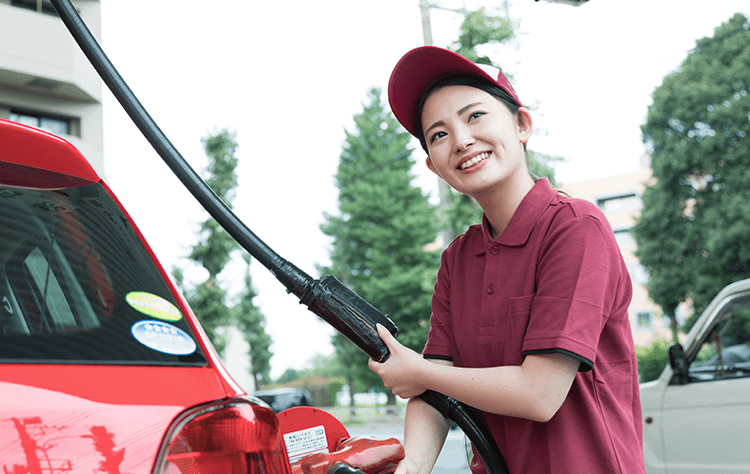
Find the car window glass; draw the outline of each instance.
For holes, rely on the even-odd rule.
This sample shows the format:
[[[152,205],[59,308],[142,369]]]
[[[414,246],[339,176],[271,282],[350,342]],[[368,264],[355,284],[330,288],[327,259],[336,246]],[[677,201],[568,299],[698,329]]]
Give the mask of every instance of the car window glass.
[[[78,326],[58,280],[51,272],[51,266],[38,247],[33,247],[32,251],[27,255],[23,263],[24,271],[31,276],[30,280],[39,296],[40,312],[49,314],[49,320],[55,328],[70,329]]]
[[[44,190],[4,186],[0,187],[0,296],[0,362],[16,362],[147,364],[205,364],[205,359],[187,322],[177,307],[175,299],[134,229],[104,188],[96,184],[72,189]]]
[[[689,372],[691,379],[698,381],[712,380],[750,376],[750,308],[744,307],[738,309],[722,319],[714,327],[702,345],[690,367]]]

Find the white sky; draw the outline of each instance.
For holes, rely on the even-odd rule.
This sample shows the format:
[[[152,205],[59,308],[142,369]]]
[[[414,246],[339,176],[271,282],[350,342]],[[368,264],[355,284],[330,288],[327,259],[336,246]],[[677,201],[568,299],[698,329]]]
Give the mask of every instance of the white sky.
[[[130,0],[123,2],[104,0],[102,4],[104,49],[142,103],[189,163],[201,172],[206,162],[200,139],[217,128],[232,127],[238,134],[240,166],[235,211],[255,233],[283,257],[317,279],[315,265],[327,262],[329,240],[319,231],[324,212],[336,213],[335,173],[346,129],[352,130],[352,116],[360,112],[368,90],[374,85],[385,90],[392,67],[407,50],[423,44],[419,0],[351,0],[262,2],[242,0]],[[644,150],[639,133],[653,92],[665,75],[674,70],[699,38],[712,35],[714,29],[738,11],[750,16],[747,0],[593,0],[580,7],[521,0],[510,0],[509,10],[518,27],[514,46],[490,49],[492,59],[511,75],[522,102],[532,105],[537,135],[529,142],[532,150],[565,157],[569,161],[556,168],[558,180],[567,183],[636,171]],[[195,230],[206,215],[136,129],[109,92],[104,91],[105,176],[169,272],[174,265],[188,266],[185,257],[196,240]],[[273,339],[272,377],[277,377],[289,367],[302,368],[314,354],[330,354],[330,328],[300,304],[256,261],[252,273],[260,307],[267,319],[267,328]],[[457,38],[460,15],[444,10],[431,10],[434,44],[445,47]],[[436,180],[420,165],[414,170],[424,191],[434,194]],[[465,1],[467,9],[503,7],[503,0]],[[229,286],[242,277],[230,269],[222,275]],[[442,7],[461,8],[461,0],[435,0]],[[202,273],[194,271],[187,275],[200,280]]]

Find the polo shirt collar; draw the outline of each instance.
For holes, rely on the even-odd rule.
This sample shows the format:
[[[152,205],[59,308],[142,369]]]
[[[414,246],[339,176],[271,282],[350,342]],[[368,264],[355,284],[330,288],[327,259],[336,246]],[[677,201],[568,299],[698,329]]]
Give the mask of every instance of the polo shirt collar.
[[[482,225],[483,241],[477,241],[477,255],[480,255],[496,244],[507,246],[519,246],[524,244],[528,239],[535,224],[558,194],[550,188],[548,178],[542,178],[537,181],[532,189],[528,192],[515,212],[508,225],[495,241],[491,235],[489,221],[484,213],[482,219]]]

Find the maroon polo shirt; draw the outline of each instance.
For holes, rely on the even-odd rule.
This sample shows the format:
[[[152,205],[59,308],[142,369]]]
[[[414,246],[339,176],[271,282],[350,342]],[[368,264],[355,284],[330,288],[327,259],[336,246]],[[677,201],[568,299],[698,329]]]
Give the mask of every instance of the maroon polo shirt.
[[[432,301],[431,329],[423,353],[425,357],[452,360],[456,366],[478,368],[521,364],[528,354],[563,353],[581,361],[579,372],[566,399],[550,422],[543,423],[512,417],[482,413],[513,474],[526,473],[644,473],[641,412],[636,359],[627,309],[632,295],[631,281],[610,226],[599,209],[589,202],[563,196],[551,189],[547,180],[542,178],[527,194],[504,231],[493,241],[485,215],[482,225],[472,226],[444,251]],[[483,465],[471,466],[474,473],[483,472]]]

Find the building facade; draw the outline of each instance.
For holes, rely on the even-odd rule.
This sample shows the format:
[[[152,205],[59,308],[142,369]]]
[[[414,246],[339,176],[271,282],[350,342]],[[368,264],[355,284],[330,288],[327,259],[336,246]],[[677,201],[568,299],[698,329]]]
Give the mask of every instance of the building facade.
[[[629,310],[634,339],[636,346],[645,346],[656,339],[671,339],[670,323],[662,314],[660,307],[650,300],[646,288],[648,274],[635,255],[637,247],[631,231],[642,208],[641,194],[652,177],[648,159],[644,157],[641,170],[633,173],[562,185],[560,188],[572,197],[585,199],[597,205],[604,213],[612,228],[626,264],[633,284],[633,297]]]
[[[104,174],[102,107],[102,84],[98,75],[79,48],[53,7],[49,0],[0,0],[0,118],[15,121],[46,130],[66,139],[81,150],[100,174]],[[99,0],[75,0],[73,3],[88,27],[99,40],[101,36],[101,10]]]

